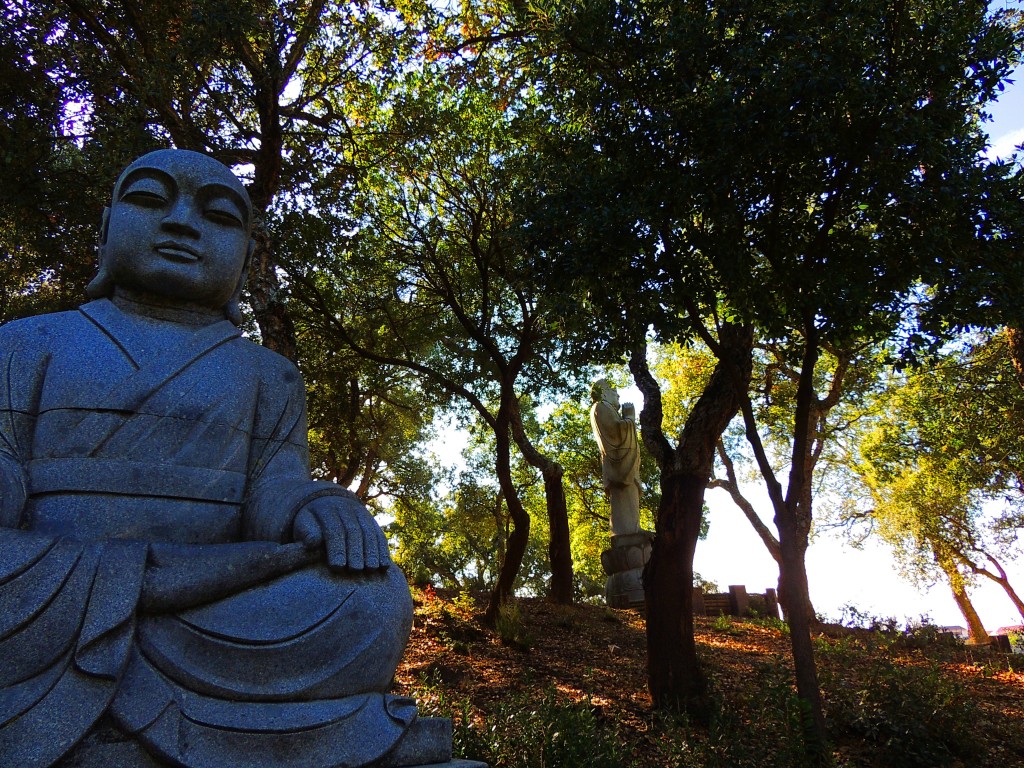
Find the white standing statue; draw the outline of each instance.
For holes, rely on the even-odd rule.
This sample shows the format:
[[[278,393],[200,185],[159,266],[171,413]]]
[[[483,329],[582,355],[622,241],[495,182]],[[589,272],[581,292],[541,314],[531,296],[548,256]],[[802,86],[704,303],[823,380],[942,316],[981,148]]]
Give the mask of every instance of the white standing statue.
[[[590,413],[593,432],[600,448],[602,463],[602,481],[610,502],[611,547],[601,553],[602,565],[607,575],[605,596],[608,606],[615,608],[635,608],[644,606],[643,568],[650,558],[653,534],[641,529],[639,517],[641,485],[639,477],[640,455],[635,418],[635,409],[631,403],[623,403],[620,410],[618,393],[607,379],[599,379],[591,388],[591,397],[594,402]]]
[[[592,387],[591,396],[594,403],[590,411],[592,429],[599,445],[602,461],[602,481],[611,506],[610,522],[612,535],[634,534],[640,532],[639,515],[640,481],[639,476],[640,456],[635,419],[635,409],[631,403],[623,403],[620,410],[618,391],[606,379],[599,379]]]

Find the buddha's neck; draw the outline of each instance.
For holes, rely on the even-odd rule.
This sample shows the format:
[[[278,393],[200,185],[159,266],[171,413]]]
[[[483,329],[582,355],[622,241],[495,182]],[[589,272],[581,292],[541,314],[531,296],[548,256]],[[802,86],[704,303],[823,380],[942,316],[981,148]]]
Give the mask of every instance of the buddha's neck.
[[[223,311],[210,309],[196,304],[167,299],[156,295],[124,288],[117,286],[110,300],[124,312],[146,318],[196,326],[208,325],[225,319]]]

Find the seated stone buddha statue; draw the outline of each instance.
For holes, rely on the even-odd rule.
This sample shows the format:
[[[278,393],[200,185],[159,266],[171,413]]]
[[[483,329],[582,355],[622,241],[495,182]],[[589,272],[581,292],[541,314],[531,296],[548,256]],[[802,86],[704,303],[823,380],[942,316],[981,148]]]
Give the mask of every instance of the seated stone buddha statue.
[[[337,484],[310,480],[304,389],[298,370],[285,359],[239,335],[237,306],[251,251],[251,202],[231,170],[203,154],[165,149],[137,159],[118,179],[101,227],[99,274],[87,289],[92,300],[78,310],[23,319],[0,326],[0,766],[112,765],[100,742],[129,744],[125,765],[217,766],[401,766],[447,762],[451,745],[448,721],[417,719],[413,701],[387,694],[411,627],[411,596],[379,526],[355,496]]]

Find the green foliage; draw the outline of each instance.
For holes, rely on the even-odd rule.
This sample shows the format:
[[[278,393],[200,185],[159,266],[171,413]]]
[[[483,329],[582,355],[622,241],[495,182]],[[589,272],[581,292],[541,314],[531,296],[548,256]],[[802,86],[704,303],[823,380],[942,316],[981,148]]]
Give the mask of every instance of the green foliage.
[[[891,634],[897,632],[899,621],[894,617],[880,617],[862,609],[851,603],[841,606],[840,612],[839,623],[848,628],[866,629],[871,631]]]
[[[17,222],[22,248],[13,252],[18,264],[47,271],[51,291],[66,290],[77,299],[93,262],[87,247],[94,241],[102,204],[116,173],[142,151],[168,145],[210,152],[230,165],[251,167],[251,190],[261,228],[269,209],[273,220],[283,199],[313,192],[313,180],[334,179],[334,190],[350,175],[345,130],[348,107],[398,65],[399,43],[411,40],[401,35],[394,17],[372,6],[357,9],[348,3],[240,2],[233,0],[197,0],[182,4],[140,5],[123,1],[60,3],[49,0],[19,0],[6,4],[1,38],[16,72],[4,73],[25,124],[2,121],[17,132],[20,153],[9,158],[29,169],[36,179],[14,173],[20,209],[36,213]],[[82,216],[89,227],[88,239],[81,237]],[[56,249],[61,242],[69,251],[65,256]]]
[[[346,225],[343,236],[323,244],[315,259],[293,265],[294,294],[326,316],[330,336],[377,364],[404,368],[416,377],[419,389],[446,407],[448,418],[492,434],[486,462],[476,464],[439,513],[446,518],[472,508],[504,538],[501,547],[491,546],[492,557],[498,557],[497,591],[512,591],[524,546],[528,572],[539,542],[564,532],[557,507],[538,492],[536,471],[514,466],[510,437],[533,467],[550,467],[550,459],[530,443],[530,402],[546,387],[561,387],[579,361],[565,354],[566,326],[550,322],[546,291],[527,262],[511,206],[522,186],[531,183],[519,173],[518,158],[529,152],[530,127],[524,117],[533,108],[528,91],[511,88],[497,58],[482,54],[471,68],[422,50],[423,56],[406,62],[400,74],[360,103],[359,180],[350,200],[342,195],[331,213]],[[536,593],[547,588],[531,571],[520,582]],[[433,16],[428,7],[403,3],[406,13]],[[483,491],[465,498],[470,487]]]
[[[533,640],[522,618],[518,603],[514,599],[501,603],[495,623],[495,629],[502,643],[507,646],[523,651],[528,651]]]
[[[436,583],[449,588],[485,591],[493,586],[504,548],[507,517],[500,496],[492,486],[478,483],[475,477],[467,473],[461,476],[456,486],[446,498],[432,493],[427,499],[400,495],[389,508],[394,517],[386,530],[396,546],[395,560],[409,575],[412,583]]]
[[[891,330],[900,298],[924,268],[931,272],[979,253],[975,241],[995,242],[988,214],[993,193],[1005,207],[1020,199],[1004,180],[1011,170],[978,160],[986,139],[978,115],[1020,54],[1020,33],[1006,17],[989,18],[984,1],[958,4],[818,1],[795,6],[787,0],[718,4],[604,1],[565,6],[553,35],[563,34],[568,51],[593,53],[559,58],[546,74],[564,86],[551,97],[563,117],[562,144],[537,162],[550,164],[537,191],[537,207],[564,221],[552,225],[552,249],[566,258],[563,279],[595,283],[590,299],[609,327],[621,322],[623,305],[637,321],[622,332],[641,335],[651,321],[666,339],[686,330],[688,309],[756,319],[771,339],[785,338],[809,313],[832,342]],[[584,186],[558,184],[568,177]]]
[[[484,591],[493,588],[503,559],[511,522],[504,494],[492,476],[496,449],[493,432],[475,423],[469,431],[469,440],[463,454],[465,465],[458,475],[437,484],[430,496],[417,499],[402,495],[389,507],[394,519],[387,530],[397,544],[396,559],[414,581],[431,582],[450,588]],[[545,595],[550,571],[547,552],[549,528],[544,490],[535,470],[519,458],[512,466],[512,477],[519,496],[530,517],[530,531],[526,550],[516,583],[517,590],[526,595]],[[570,513],[574,509],[570,491]],[[536,423],[528,429],[537,430]],[[550,450],[547,443],[541,449]]]
[[[620,748],[616,729],[602,723],[588,702],[568,702],[553,688],[537,695],[529,691],[521,692],[495,705],[491,712],[475,715],[466,700],[452,702],[429,686],[425,698],[433,702],[433,710],[428,706],[422,714],[453,717],[455,756],[483,761],[494,768],[626,768],[626,759]]]
[[[904,651],[913,650],[936,651],[942,656],[963,646],[963,640],[952,633],[944,632],[926,614],[915,620],[907,618],[903,623],[894,617],[880,617],[849,604],[842,608],[839,624],[853,630],[857,635],[840,635],[839,640],[828,640],[823,637],[818,639],[818,646],[826,652],[833,651],[833,646],[845,643],[851,647],[881,648],[887,651]]]
[[[421,606],[420,614],[438,640],[454,653],[464,654],[469,652],[471,642],[481,640],[485,635],[479,624],[475,600],[468,592],[462,591],[453,599],[440,599],[432,587],[412,587],[414,603]]]
[[[979,573],[1000,579],[998,560],[1019,554],[1015,532],[1021,520],[1024,455],[1024,391],[1017,383],[1004,332],[967,337],[925,366],[891,377],[888,388],[874,398],[872,423],[862,436],[853,466],[870,495],[871,517],[876,532],[892,546],[909,577],[919,580],[947,579],[953,588],[962,592]],[[996,573],[986,569],[995,564]]]
[[[1016,654],[1024,654],[1024,631],[1012,631],[1007,634],[1012,652]]]
[[[704,344],[683,345],[675,342],[654,346],[654,361],[650,368],[661,384],[663,407],[663,431],[670,435],[681,435],[684,424],[696,401],[706,388],[718,360]]]
[[[95,139],[77,142],[69,129],[81,119],[82,106],[65,102],[63,61],[46,41],[52,20],[33,3],[7,2],[0,23],[0,176],[5,180],[0,187],[0,323],[36,313],[69,309],[82,303],[85,285],[95,272],[94,246],[98,235],[103,206],[107,202],[119,159],[134,151],[151,147],[135,128],[110,126],[114,137],[97,128]],[[100,111],[93,116],[102,122],[110,116]]]
[[[748,623],[772,629],[784,636],[789,636],[789,626],[787,622],[777,616],[762,616],[745,619]]]
[[[729,634],[733,632],[732,620],[730,617],[723,614],[719,614],[712,623],[712,628],[717,632]]]
[[[391,513],[398,499],[412,506],[427,503],[438,480],[436,466],[423,452],[422,446],[430,437],[433,404],[404,372],[374,365],[345,350],[330,347],[319,334],[305,331],[304,315],[299,315],[299,355],[306,383],[310,454],[313,477],[332,480],[352,489],[377,513]]]
[[[822,645],[818,652],[831,656],[828,664],[823,664],[822,685],[831,726],[837,737],[867,740],[882,747],[878,752],[885,764],[897,768],[934,768],[953,764],[960,758],[969,759],[979,746],[975,732],[978,710],[960,684],[945,674],[939,664],[931,663],[924,667],[905,663],[897,663],[876,654],[868,655],[856,648]]]
[[[744,688],[745,693],[740,697],[718,702],[707,741],[684,766],[720,766],[724,768],[797,768],[809,765],[809,756],[804,737],[804,723],[807,713],[805,706],[795,693],[786,664],[779,658],[771,662],[755,664],[749,673],[752,683]]]

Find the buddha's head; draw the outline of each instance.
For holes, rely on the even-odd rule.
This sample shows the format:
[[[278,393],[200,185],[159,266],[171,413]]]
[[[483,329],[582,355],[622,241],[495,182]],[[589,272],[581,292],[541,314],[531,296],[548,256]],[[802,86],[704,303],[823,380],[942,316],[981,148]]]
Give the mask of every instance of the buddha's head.
[[[142,156],[126,168],[116,182],[110,207],[104,211],[99,247],[99,272],[86,291],[92,299],[110,296],[119,288],[172,305],[221,311],[236,324],[240,321],[238,303],[253,247],[251,238],[252,206],[245,188],[227,167],[207,155],[185,150],[160,150]]]
[[[594,403],[603,402],[608,404],[615,408],[619,408],[619,399],[618,392],[608,379],[602,378],[593,383],[591,390],[591,398]]]

